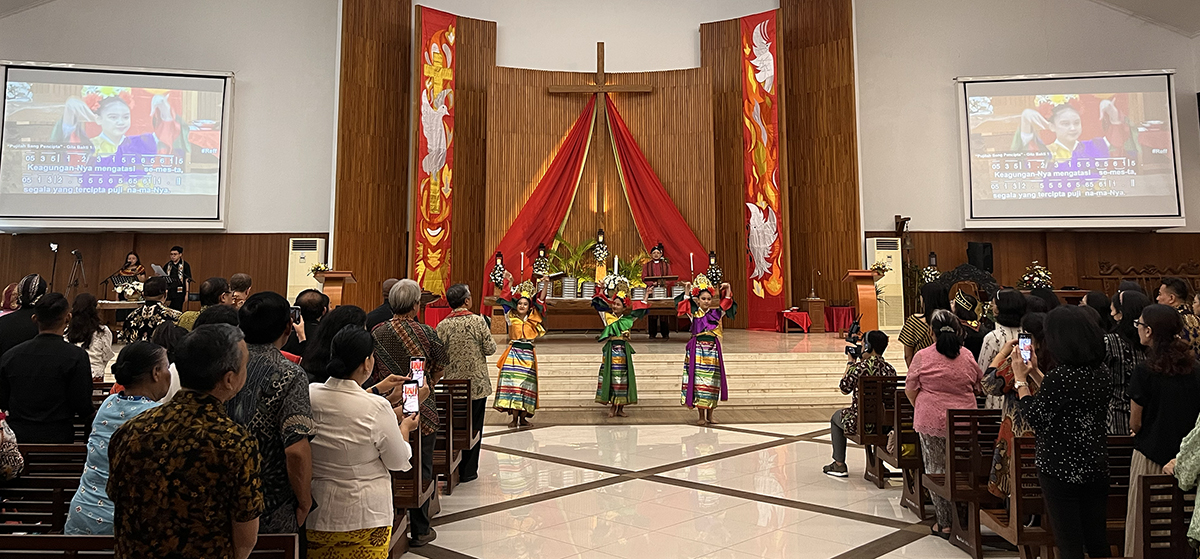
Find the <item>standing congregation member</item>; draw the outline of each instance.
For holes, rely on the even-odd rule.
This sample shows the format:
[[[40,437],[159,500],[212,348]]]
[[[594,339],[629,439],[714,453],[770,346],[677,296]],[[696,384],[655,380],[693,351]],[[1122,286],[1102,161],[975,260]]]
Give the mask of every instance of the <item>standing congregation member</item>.
[[[929,317],[937,310],[941,309],[950,310],[949,288],[941,284],[930,282],[921,287],[920,305],[923,313],[911,315],[907,318],[897,339],[903,345],[906,365],[910,365],[914,355],[919,351],[934,344],[935,339],[930,329]]]
[[[0,317],[10,313],[20,308],[17,292],[18,292],[18,284],[14,282],[7,285],[3,291],[2,301],[0,299]]]
[[[849,354],[847,368],[839,385],[841,392],[851,396],[851,407],[836,411],[831,418],[831,438],[833,449],[833,462],[822,469],[825,474],[837,477],[848,477],[848,468],[845,462],[847,444],[846,433],[856,433],[858,417],[857,400],[854,395],[858,385],[858,379],[865,376],[896,376],[895,368],[884,360],[883,356],[889,344],[888,336],[883,331],[876,330],[866,333],[861,356],[857,358]]]
[[[920,437],[925,473],[945,474],[946,459],[947,409],[973,409],[977,407],[975,394],[980,392],[982,373],[972,354],[963,347],[964,331],[959,318],[949,311],[940,309],[930,316],[930,328],[936,336],[934,344],[914,354],[906,379],[905,392],[914,409],[913,427]],[[938,522],[931,528],[933,533],[945,539],[949,537],[951,515],[955,513],[949,501],[935,495],[933,499]]]
[[[1141,490],[1140,476],[1163,474],[1163,466],[1179,453],[1180,444],[1200,416],[1200,368],[1187,343],[1178,337],[1184,326],[1179,313],[1166,305],[1146,306],[1136,324],[1141,342],[1147,349],[1145,362],[1135,369],[1128,390],[1131,403],[1130,428],[1135,434],[1135,448],[1130,466],[1128,503],[1140,503]],[[1130,506],[1126,517],[1125,555],[1132,558],[1136,546],[1134,540],[1138,507]]]
[[[0,356],[19,344],[32,339],[38,335],[39,329],[33,319],[34,311],[34,306],[47,291],[47,284],[39,274],[29,274],[21,279],[16,288],[18,308],[7,314],[0,316]]]
[[[1057,296],[1051,288],[1042,287],[1032,289],[1029,296],[1040,299],[1046,303],[1046,312],[1053,310],[1062,304],[1061,303]]]
[[[1197,425],[1191,430],[1181,443],[1177,456],[1171,459],[1163,468],[1163,473],[1175,476],[1178,481],[1180,489],[1187,491],[1194,491],[1200,483],[1200,420]],[[1195,507],[1188,529],[1188,536],[1189,542],[1193,548],[1200,546],[1200,507]]]
[[[660,242],[650,250],[650,260],[643,264],[642,277],[644,283],[647,278],[671,276],[671,262],[664,256],[664,244]],[[648,319],[649,338],[654,339],[658,333],[662,334],[663,339],[668,339],[671,328],[671,317],[662,315],[651,315]],[[671,283],[664,280],[658,280],[647,283],[646,288],[648,292],[657,287],[670,289]]]
[[[391,319],[393,313],[389,304],[388,299],[391,289],[399,280],[395,278],[387,278],[382,284],[382,292],[383,300],[381,305],[367,313],[366,324],[366,329],[370,331],[380,324]]]
[[[199,296],[201,307],[199,311],[188,311],[183,313],[178,320],[178,325],[186,330],[190,331],[199,315],[209,308],[219,305],[234,305],[231,291],[228,283],[223,277],[210,277],[200,284],[199,291]]]
[[[448,358],[444,378],[470,380],[471,389],[473,432],[482,430],[486,408],[487,398],[492,392],[491,382],[489,378],[487,357],[496,353],[497,346],[484,317],[471,312],[473,298],[466,284],[456,284],[447,289],[446,300],[454,311],[437,325],[437,335],[445,346]],[[464,450],[459,470],[461,483],[472,481],[478,478],[478,466],[481,442],[477,442],[472,448]]]
[[[347,557],[363,559],[388,559],[394,515],[391,471],[409,471],[412,451],[408,442],[411,430],[418,427],[417,416],[404,417],[402,407],[393,409],[389,401],[364,391],[360,385],[371,377],[375,364],[373,336],[360,325],[351,324],[345,326],[332,337],[326,369],[329,379],[309,386],[313,416],[318,433],[312,441],[313,469],[312,496],[318,504],[307,520],[307,559],[341,559]],[[332,311],[323,328],[333,316],[343,306]]]
[[[171,248],[168,261],[163,268],[166,273],[167,284],[166,289],[169,308],[182,312],[193,276],[189,263],[183,260],[183,248],[177,245]]]
[[[1081,301],[1080,306],[1088,306],[1096,310],[1099,315],[1099,325],[1104,332],[1108,333],[1113,332],[1116,326],[1116,322],[1111,314],[1111,308],[1112,302],[1107,295],[1100,291],[1091,291]]]
[[[88,352],[93,381],[103,381],[108,362],[115,356],[112,346],[113,336],[108,327],[102,324],[99,315],[97,298],[89,293],[80,293],[72,305],[70,322],[66,334],[66,340],[74,345]]]
[[[685,350],[684,376],[681,391],[681,404],[698,412],[697,425],[703,426],[714,422],[712,413],[721,401],[727,401],[728,389],[720,340],[723,335],[722,320],[725,316],[736,317],[737,306],[732,297],[732,289],[728,283],[722,283],[719,292],[722,298],[717,305],[713,304],[718,292],[704,274],[699,274],[691,284],[685,284],[685,293],[676,298],[678,316],[687,316],[691,322],[691,337]]]
[[[1145,362],[1146,347],[1142,344],[1137,325],[1144,308],[1150,305],[1150,300],[1142,293],[1134,291],[1119,292],[1112,302],[1113,314],[1119,318],[1115,330],[1105,335],[1105,364],[1110,374],[1110,396],[1107,420],[1107,434],[1125,436],[1130,435],[1130,399],[1128,391],[1130,382],[1135,370]]]
[[[167,557],[186,559],[246,559],[256,543],[263,500],[259,470],[260,454],[253,435],[227,415],[224,403],[238,393],[246,382],[248,354],[241,330],[228,325],[200,326],[182,340],[176,351],[183,390],[168,402],[131,418],[113,434],[109,446],[110,473],[106,492],[114,506],[115,558],[124,559]]]
[[[1039,479],[1061,559],[1083,559],[1085,547],[1091,557],[1109,556],[1106,532],[1106,504],[1109,492],[1106,420],[1109,399],[1108,372],[1103,364],[1104,354],[1103,334],[1091,313],[1076,306],[1062,306],[1048,313],[1046,320],[1046,343],[1056,365],[1043,373],[1036,352],[1029,361],[1013,359],[1013,368],[1022,413],[1036,431],[1036,462]],[[1037,395],[1030,395],[1029,379],[1043,377]]]
[[[650,294],[647,289],[642,300],[631,304],[623,289],[610,298],[606,295],[602,286],[597,286],[597,294],[592,300],[592,306],[598,313],[605,327],[596,340],[605,344],[602,351],[603,359],[599,371],[595,402],[611,406],[608,417],[627,417],[623,410],[624,406],[637,403],[636,377],[633,362],[634,349],[628,343],[634,322],[647,314],[649,307],[647,300]],[[633,311],[627,316],[623,313],[628,307]]]
[[[1168,277],[1163,279],[1157,295],[1156,302],[1176,309],[1181,315],[1183,322],[1183,329],[1179,336],[1189,344],[1193,352],[1200,356],[1200,319],[1192,311],[1191,307],[1190,288],[1187,282],[1179,278]]]
[[[1021,328],[1021,321],[1027,311],[1026,297],[1018,290],[1005,288],[998,291],[993,301],[996,325],[995,329],[985,335],[979,353],[976,357],[981,369],[988,367],[999,353],[1003,347],[1011,341],[1016,340]],[[991,409],[1001,409],[1001,397],[987,392],[988,394],[986,408]]]
[[[1013,360],[1022,358],[1016,347],[1019,341],[1014,337],[995,355],[985,371],[981,384],[984,393],[998,400],[1002,419],[993,450],[992,464],[988,484],[989,493],[1006,500],[1011,488],[1010,456],[1015,436],[1035,436],[1035,431],[1021,411],[1013,368]],[[1044,325],[1045,313],[1028,313],[1021,320],[1021,330],[1031,336],[1031,353],[1037,354],[1039,363],[1048,364],[1052,362],[1046,347]],[[1036,394],[1042,380],[1039,375],[1031,375],[1027,381],[1031,395]]]
[[[25,465],[23,456],[20,452],[16,436],[7,423],[5,414],[0,411],[0,482],[9,481],[21,474]]]
[[[417,320],[421,293],[419,285],[411,279],[404,279],[395,284],[388,298],[394,314],[392,319],[371,331],[375,341],[375,369],[367,385],[380,385],[390,379],[410,378],[412,359],[417,358],[424,359],[425,383],[419,390],[420,405],[421,463],[422,479],[433,479],[433,456],[439,419],[435,402],[432,396],[433,388],[441,378],[448,359],[444,345],[433,329]],[[409,510],[411,525],[411,547],[421,547],[433,541],[438,536],[430,524],[429,501],[421,507]]]
[[[126,344],[138,341],[147,341],[158,326],[164,323],[176,324],[182,313],[177,310],[164,306],[162,302],[166,299],[167,282],[166,278],[160,277],[148,278],[144,285],[143,294],[145,301],[142,307],[135,309],[127,316],[117,340]]]
[[[307,289],[298,294],[295,301],[295,305],[300,308],[302,320],[299,326],[293,329],[281,351],[302,357],[307,351],[307,340],[315,336],[321,321],[329,310],[329,298],[323,293],[314,289]]]
[[[306,374],[299,366],[286,359],[279,351],[291,331],[290,307],[284,297],[274,292],[261,292],[250,296],[239,312],[239,326],[245,336],[249,357],[245,387],[226,403],[229,417],[246,428],[256,440],[261,456],[261,477],[265,507],[259,528],[261,533],[297,533],[301,530],[312,504],[311,493],[312,466],[310,440],[314,433]]]
[[[536,293],[532,282],[526,281],[514,287],[511,273],[506,271],[501,294],[497,298],[504,311],[507,326],[508,346],[497,362],[499,370],[496,393],[493,406],[497,410],[511,415],[510,428],[529,425],[527,419],[533,416],[538,404],[538,387],[536,355],[533,341],[546,334],[542,324],[545,310],[541,292]]]
[[[85,351],[66,342],[63,335],[70,318],[68,302],[60,293],[50,293],[40,298],[34,306],[34,316],[39,332],[36,337],[13,348],[0,357],[0,409],[8,412],[7,421],[22,444],[70,444],[74,441],[76,416],[89,428],[95,411],[91,400],[92,378],[88,355]]]
[[[158,401],[164,398],[171,382],[166,349],[149,342],[137,342],[123,348],[112,368],[117,382],[124,386],[124,390],[117,394],[111,395],[101,404],[94,420],[89,438],[87,459],[79,487],[72,500],[64,530],[67,535],[104,535],[113,533],[113,503],[108,497],[106,488],[109,476],[109,447],[112,435],[126,422],[143,412],[159,405]]]
[[[980,354],[984,339],[987,333],[981,328],[981,308],[978,298],[960,289],[951,303],[951,311],[958,317],[963,328],[963,347],[969,350],[974,360]]]
[[[367,332],[364,327],[368,315],[359,307],[352,305],[342,305],[329,312],[321,322],[311,343],[307,344],[306,352],[300,364],[307,374],[310,383],[318,383],[325,382],[329,377],[326,371],[331,355],[331,344],[334,336],[346,326],[353,325]]]
[[[252,278],[249,274],[243,273],[236,273],[229,279],[229,285],[231,292],[232,304],[237,309],[241,308],[251,293],[252,283]]]

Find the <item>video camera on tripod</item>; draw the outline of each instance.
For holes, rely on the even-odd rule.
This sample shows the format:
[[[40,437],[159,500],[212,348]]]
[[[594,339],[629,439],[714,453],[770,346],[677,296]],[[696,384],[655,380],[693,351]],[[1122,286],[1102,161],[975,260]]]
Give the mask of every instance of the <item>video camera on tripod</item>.
[[[847,332],[845,340],[848,344],[845,349],[846,354],[857,360],[861,358],[863,351],[863,345],[861,344],[862,336],[860,323],[861,315],[857,315]]]

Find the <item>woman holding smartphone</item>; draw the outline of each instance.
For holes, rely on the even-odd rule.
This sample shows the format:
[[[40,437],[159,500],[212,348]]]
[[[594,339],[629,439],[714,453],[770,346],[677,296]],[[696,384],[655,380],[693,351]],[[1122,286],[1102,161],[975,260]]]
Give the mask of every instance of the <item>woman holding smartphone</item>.
[[[313,479],[312,492],[317,505],[307,519],[308,558],[313,559],[334,559],[354,553],[356,557],[386,559],[392,534],[393,514],[390,471],[408,471],[411,467],[410,432],[419,425],[417,416],[393,408],[388,401],[363,390],[360,385],[370,377],[375,366],[374,339],[362,326],[347,325],[333,337],[327,371],[330,377],[324,383],[309,385],[313,418],[319,430],[312,442]]]
[[[1036,353],[1039,362],[1047,364],[1050,360],[1045,350],[1044,327],[1045,313],[1030,313],[1021,318],[1020,327],[1012,340],[1004,344],[989,363],[981,383],[984,393],[999,402],[999,408],[1002,413],[1002,421],[993,453],[992,466],[988,484],[989,492],[1001,498],[1008,498],[1011,482],[1009,464],[1009,458],[1014,436],[1033,436],[1036,432],[1023,415],[1019,406],[1013,371],[1013,360],[1031,360]],[[1031,393],[1036,394],[1042,379],[1039,373],[1028,380]]]

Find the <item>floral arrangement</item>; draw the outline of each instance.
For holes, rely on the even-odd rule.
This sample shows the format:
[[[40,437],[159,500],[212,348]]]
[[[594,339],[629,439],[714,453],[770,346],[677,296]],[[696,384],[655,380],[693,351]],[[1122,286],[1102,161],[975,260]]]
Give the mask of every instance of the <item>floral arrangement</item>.
[[[144,285],[142,282],[129,282],[115,287],[115,292],[124,296],[128,300],[134,300],[139,299],[142,297]]]
[[[628,290],[629,282],[626,278],[615,274],[610,274],[602,279],[601,284],[606,291]]]
[[[920,270],[920,275],[923,283],[931,283],[938,280],[942,274],[936,267],[929,266]]]
[[[606,261],[610,254],[607,244],[603,242],[597,242],[592,249],[592,253],[594,258],[597,263],[602,263]]]
[[[891,267],[886,261],[877,261],[871,265],[869,269],[874,272],[882,276],[893,270]]]
[[[1045,267],[1040,265],[1037,261],[1033,261],[1031,265],[1026,267],[1026,272],[1020,279],[1017,285],[1018,289],[1053,288],[1052,275],[1050,271]]]
[[[534,259],[532,266],[533,275],[544,277],[549,275],[549,258],[544,256],[540,256]]]
[[[490,281],[498,288],[503,285],[504,278],[506,270],[502,262],[498,261],[497,262],[489,277]]]
[[[314,276],[319,273],[324,272],[330,271],[331,269],[327,264],[318,262],[310,267],[309,274],[310,276]]]

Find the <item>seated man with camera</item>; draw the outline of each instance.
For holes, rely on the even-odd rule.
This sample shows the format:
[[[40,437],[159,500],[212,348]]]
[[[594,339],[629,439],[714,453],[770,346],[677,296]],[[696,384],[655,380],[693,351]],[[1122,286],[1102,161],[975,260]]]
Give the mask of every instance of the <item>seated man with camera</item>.
[[[846,464],[847,432],[856,432],[858,410],[853,395],[861,376],[896,376],[896,370],[883,357],[889,342],[888,336],[882,331],[874,330],[866,333],[863,345],[858,345],[854,336],[847,340],[855,344],[846,347],[848,359],[847,369],[839,386],[841,391],[852,396],[851,407],[836,411],[831,418],[831,437],[833,445],[833,463],[822,467],[825,474],[837,477],[848,477],[848,469]]]

